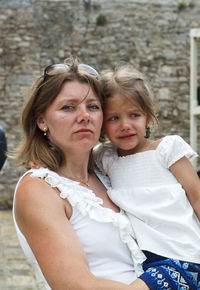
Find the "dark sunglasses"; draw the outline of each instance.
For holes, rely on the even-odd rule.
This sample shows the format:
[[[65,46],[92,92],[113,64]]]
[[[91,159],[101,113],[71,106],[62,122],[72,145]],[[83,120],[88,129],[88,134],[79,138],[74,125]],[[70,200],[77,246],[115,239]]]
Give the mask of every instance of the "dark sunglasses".
[[[56,75],[62,73],[63,73],[69,70],[71,66],[68,64],[54,64],[47,66],[44,71],[44,79],[45,81],[46,77]],[[91,75],[98,77],[99,75],[97,71],[92,67],[86,64],[79,64],[77,68],[88,73]]]

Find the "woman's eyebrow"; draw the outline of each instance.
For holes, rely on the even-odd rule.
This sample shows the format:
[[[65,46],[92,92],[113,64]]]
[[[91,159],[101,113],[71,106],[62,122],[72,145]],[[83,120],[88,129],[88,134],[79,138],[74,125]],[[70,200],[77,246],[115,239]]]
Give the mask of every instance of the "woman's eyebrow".
[[[95,101],[100,103],[100,100],[97,98],[90,96],[92,97],[88,97],[86,100],[86,101],[91,102],[91,101],[95,102]]]
[[[57,104],[60,105],[58,104],[62,104],[66,102],[67,103],[74,104],[78,104],[83,102],[84,100],[86,98],[83,98],[83,100],[79,100],[81,99],[78,97],[73,97],[73,96],[68,98],[64,98],[60,100],[59,100]],[[96,98],[92,97],[87,99],[86,99],[86,103],[95,102],[101,104],[100,100]]]
[[[74,98],[64,98],[60,100],[59,99],[58,104],[61,103],[65,102],[72,103],[77,103],[81,100],[80,99]]]

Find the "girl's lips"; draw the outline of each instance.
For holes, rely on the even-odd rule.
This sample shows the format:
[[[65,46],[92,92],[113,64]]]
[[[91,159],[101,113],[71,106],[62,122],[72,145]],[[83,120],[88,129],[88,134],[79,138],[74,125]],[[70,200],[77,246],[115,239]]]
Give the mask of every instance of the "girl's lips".
[[[126,140],[130,139],[136,135],[134,134],[125,134],[127,135],[122,135],[117,138],[122,139],[126,139]]]

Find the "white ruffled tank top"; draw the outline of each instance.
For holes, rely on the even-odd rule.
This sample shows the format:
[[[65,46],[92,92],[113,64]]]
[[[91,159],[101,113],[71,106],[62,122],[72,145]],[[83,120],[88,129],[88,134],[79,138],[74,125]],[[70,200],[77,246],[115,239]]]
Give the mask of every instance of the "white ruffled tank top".
[[[43,179],[52,187],[57,188],[60,192],[60,197],[68,200],[72,207],[73,211],[70,221],[81,243],[86,254],[91,271],[96,277],[118,281],[129,285],[138,276],[142,273],[142,263],[145,259],[144,255],[139,249],[133,237],[134,235],[132,228],[128,219],[124,212],[117,213],[110,209],[102,207],[103,200],[99,198],[88,188],[81,186],[80,183],[60,176],[56,173],[46,168],[40,168],[38,169],[32,169],[26,172],[19,180],[15,190],[13,205],[13,218],[19,242],[24,252],[30,263],[35,264],[44,282],[47,289],[51,289],[44,277],[33,253],[25,237],[20,230],[16,222],[14,209],[15,205],[15,199],[16,191],[22,178],[28,173],[32,172],[30,177]],[[99,178],[107,188],[109,186],[105,176],[98,173]]]

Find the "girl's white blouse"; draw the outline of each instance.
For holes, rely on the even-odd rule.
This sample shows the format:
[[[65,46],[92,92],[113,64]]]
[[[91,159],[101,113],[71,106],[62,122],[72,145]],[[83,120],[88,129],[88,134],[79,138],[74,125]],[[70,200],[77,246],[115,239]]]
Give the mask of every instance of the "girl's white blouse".
[[[130,155],[123,157],[119,157],[116,149],[110,142],[97,146],[94,153],[96,162],[100,170],[110,178],[112,189],[108,189],[108,194],[113,201],[121,208],[125,210],[131,221],[135,234],[136,239],[139,245],[140,249],[149,251],[162,256],[196,263],[200,263],[200,222],[195,214],[183,188],[168,168],[181,158],[185,156],[190,159],[198,156],[187,143],[178,135],[164,137],[155,150],[151,150]]]
[[[136,275],[139,276],[142,272],[142,263],[146,258],[143,253],[139,249],[133,237],[134,236],[130,222],[124,212],[117,213],[110,209],[102,207],[103,201],[99,198],[88,188],[82,186],[77,182],[71,180],[60,176],[56,173],[46,168],[28,170],[19,180],[15,190],[13,206],[13,215],[14,223],[20,244],[30,263],[35,264],[39,271],[47,289],[51,289],[44,277],[33,253],[25,237],[18,226],[15,217],[15,207],[16,191],[22,178],[27,174],[31,172],[31,177],[44,179],[51,187],[57,188],[60,192],[60,198],[68,200],[72,207],[73,211],[70,221],[82,245],[87,257],[91,272],[97,277],[118,281],[129,284],[136,279]],[[103,175],[96,172],[99,178],[107,188],[109,183]]]

